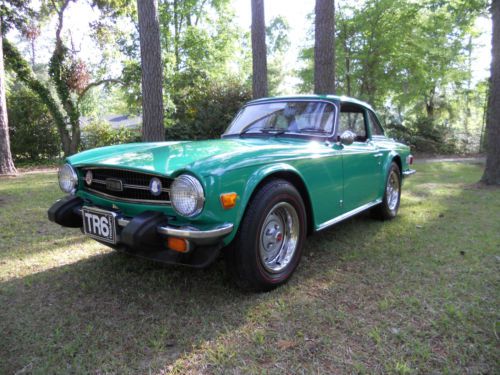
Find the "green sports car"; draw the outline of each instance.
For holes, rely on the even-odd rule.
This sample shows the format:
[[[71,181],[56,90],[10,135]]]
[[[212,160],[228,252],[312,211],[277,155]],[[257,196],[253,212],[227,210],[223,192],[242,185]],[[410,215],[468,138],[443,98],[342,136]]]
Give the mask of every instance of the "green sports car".
[[[402,180],[416,171],[410,169],[413,160],[409,147],[386,137],[377,117],[369,105],[354,99],[329,95],[266,98],[249,102],[241,109],[219,140],[125,144],[85,151],[70,157],[59,172],[59,186],[68,195],[54,203],[48,212],[49,220],[66,227],[81,228],[85,234],[106,245],[140,256],[164,262],[201,267],[207,266],[223,252],[229,272],[240,287],[256,290],[268,290],[287,281],[299,263],[307,235],[319,231],[370,208],[382,219],[393,219],[399,209]]]

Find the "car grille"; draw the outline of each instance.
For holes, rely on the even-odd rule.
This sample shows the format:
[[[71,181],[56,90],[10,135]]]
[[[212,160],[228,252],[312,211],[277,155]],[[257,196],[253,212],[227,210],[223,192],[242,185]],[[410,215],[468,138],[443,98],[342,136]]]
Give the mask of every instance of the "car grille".
[[[83,185],[83,190],[96,195],[121,201],[140,203],[170,204],[170,186],[173,180],[166,177],[150,174],[121,169],[87,167],[79,168],[79,175]],[[149,188],[150,182],[153,177],[157,177],[162,182],[162,190],[160,194],[156,196],[151,193]],[[85,181],[85,177],[87,170],[91,170],[93,175],[92,183],[89,186]],[[109,183],[117,180],[121,181],[122,190],[110,188]]]

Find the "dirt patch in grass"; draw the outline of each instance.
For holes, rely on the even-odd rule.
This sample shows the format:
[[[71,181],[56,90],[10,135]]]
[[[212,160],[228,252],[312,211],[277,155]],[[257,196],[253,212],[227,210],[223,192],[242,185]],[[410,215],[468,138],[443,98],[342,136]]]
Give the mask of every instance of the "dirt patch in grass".
[[[30,373],[210,374],[229,373],[389,373],[403,374],[434,373],[495,373],[498,368],[498,322],[500,318],[500,232],[500,190],[469,188],[481,177],[482,169],[470,164],[431,163],[416,165],[418,173],[405,182],[399,216],[391,222],[377,222],[365,213],[308,238],[303,259],[292,280],[285,286],[266,294],[241,293],[228,281],[222,261],[203,271],[161,265],[115,252],[82,236],[78,230],[64,229],[46,221],[46,210],[59,195],[56,174],[32,174],[0,181],[0,197],[7,197],[0,212],[0,365],[0,373],[15,373],[23,370]]]

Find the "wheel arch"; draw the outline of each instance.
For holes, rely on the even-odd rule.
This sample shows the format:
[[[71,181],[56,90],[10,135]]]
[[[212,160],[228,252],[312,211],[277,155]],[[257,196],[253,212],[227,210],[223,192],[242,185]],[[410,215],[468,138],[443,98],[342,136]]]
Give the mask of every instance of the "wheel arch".
[[[254,174],[250,180],[252,183],[247,186],[241,212],[240,213],[238,222],[240,222],[250,202],[255,196],[262,186],[275,179],[282,179],[289,182],[291,184],[297,189],[303,201],[306,210],[307,228],[307,235],[313,233],[314,229],[314,219],[311,199],[309,193],[307,186],[299,172],[294,168],[288,165],[275,165],[268,168],[261,170]]]
[[[386,179],[387,177],[392,163],[395,162],[398,166],[400,170],[400,178],[402,178],[402,161],[400,155],[395,151],[393,150],[388,153],[383,165],[381,178],[380,183],[380,185],[379,196],[382,197],[384,193],[385,189]]]
[[[395,154],[394,156],[393,154],[392,161],[394,162],[398,165],[400,172],[400,178],[402,175],[403,170],[402,166],[402,162],[401,158],[399,154]]]
[[[400,172],[400,177],[402,177],[402,161],[401,156],[394,150],[390,152],[389,153],[385,163],[383,171],[384,171],[384,184],[386,176],[393,161],[394,162],[398,165]]]

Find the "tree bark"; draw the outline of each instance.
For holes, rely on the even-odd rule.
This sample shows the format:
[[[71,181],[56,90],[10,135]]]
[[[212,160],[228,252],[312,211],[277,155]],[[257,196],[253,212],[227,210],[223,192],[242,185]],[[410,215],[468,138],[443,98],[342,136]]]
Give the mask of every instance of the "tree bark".
[[[142,100],[143,116],[142,137],[144,141],[165,141],[165,133],[163,121],[162,67],[159,24],[157,4],[157,0],[137,0],[141,57],[142,83]]]
[[[30,39],[31,49],[31,65],[33,71],[35,69],[36,61],[36,52],[35,43],[35,39],[34,37]]]
[[[347,96],[352,97],[351,71],[351,54],[352,56],[351,46],[348,40],[348,36],[350,32],[348,28],[346,21],[343,26],[344,28],[344,35],[343,42],[342,46],[344,51],[345,57],[345,72],[346,90]]]
[[[491,68],[490,89],[486,130],[486,150],[487,152],[486,167],[483,175],[481,181],[488,185],[500,185],[500,0],[493,0],[491,6],[492,21],[493,25],[492,40],[492,53]]]
[[[252,48],[253,76],[253,98],[255,99],[267,96],[268,92],[267,63],[267,56],[264,9],[264,0],[251,0],[252,16],[251,32]]]
[[[3,58],[2,35],[2,23],[0,18],[0,175],[9,174],[16,174],[17,172],[13,162],[12,156],[10,148],[10,143],[8,122],[6,102],[5,91],[5,75]]]
[[[316,0],[315,11],[315,36],[314,59],[314,92],[317,94],[335,94],[335,21],[334,0]]]

